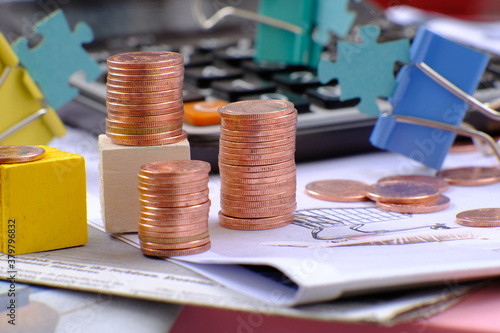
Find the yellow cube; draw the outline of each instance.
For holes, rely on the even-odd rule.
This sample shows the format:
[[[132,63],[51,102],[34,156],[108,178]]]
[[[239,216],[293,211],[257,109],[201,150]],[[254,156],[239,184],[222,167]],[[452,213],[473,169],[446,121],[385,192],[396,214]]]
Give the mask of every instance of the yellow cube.
[[[88,239],[87,223],[85,162],[83,157],[76,154],[65,152],[51,147],[39,146],[45,149],[46,153],[42,159],[30,162],[9,164],[0,164],[0,252],[12,255],[16,255],[72,247],[86,244]]]

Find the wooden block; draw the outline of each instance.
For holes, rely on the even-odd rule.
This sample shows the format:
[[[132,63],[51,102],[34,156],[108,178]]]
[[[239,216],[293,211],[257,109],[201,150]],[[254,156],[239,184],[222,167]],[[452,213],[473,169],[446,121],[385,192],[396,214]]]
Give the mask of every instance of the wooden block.
[[[39,160],[25,163],[5,164],[0,164],[0,251],[6,254],[17,255],[83,245],[88,241],[87,226],[86,188],[85,162],[83,157],[50,147],[40,146],[46,150],[46,156]]]
[[[115,145],[106,135],[100,135],[98,139],[100,161],[99,165],[100,179],[101,210],[106,232],[112,233],[138,232],[138,227],[140,207],[138,195],[138,173],[141,166],[152,162],[170,160],[190,160],[190,149],[189,142],[185,140],[178,143],[158,146],[133,146]]]

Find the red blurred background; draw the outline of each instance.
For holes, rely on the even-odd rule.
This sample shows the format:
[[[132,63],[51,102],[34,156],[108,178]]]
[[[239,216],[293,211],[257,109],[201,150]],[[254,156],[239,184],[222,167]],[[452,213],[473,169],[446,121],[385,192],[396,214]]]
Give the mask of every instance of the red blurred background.
[[[369,0],[384,8],[400,5],[406,5],[425,10],[440,13],[467,20],[486,21],[500,21],[500,0]]]

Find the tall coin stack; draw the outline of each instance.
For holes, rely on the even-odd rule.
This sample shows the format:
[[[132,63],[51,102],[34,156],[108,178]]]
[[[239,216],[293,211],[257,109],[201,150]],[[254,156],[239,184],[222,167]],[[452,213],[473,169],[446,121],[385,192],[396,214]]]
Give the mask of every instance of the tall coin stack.
[[[221,118],[221,125],[219,159],[219,169],[221,180],[221,209],[219,213],[219,222],[221,226],[232,229],[245,230],[261,230],[275,228],[287,225],[293,222],[296,205],[296,184],[295,147],[297,112],[292,102],[277,100],[251,100],[232,103],[219,108],[219,114]]]
[[[183,84],[184,72],[183,55],[173,52],[152,51],[150,52],[135,52],[119,54],[111,56],[107,59],[108,70],[106,103],[108,115],[106,122],[106,134],[114,144],[134,146],[146,146],[170,144],[182,141],[188,136],[182,127],[183,105]]]
[[[201,253],[211,248],[208,227],[208,220],[210,204],[208,185],[210,166],[208,162],[193,160],[174,160],[149,163],[141,167],[138,175],[141,211],[138,233],[142,252],[147,255],[165,257],[187,255]]]

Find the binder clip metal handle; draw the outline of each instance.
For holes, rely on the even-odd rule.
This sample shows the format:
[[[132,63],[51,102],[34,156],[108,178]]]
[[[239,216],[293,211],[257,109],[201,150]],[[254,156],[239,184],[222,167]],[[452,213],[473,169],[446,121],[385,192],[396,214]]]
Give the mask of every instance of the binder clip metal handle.
[[[205,29],[210,29],[220,22],[224,18],[230,16],[234,16],[262,23],[291,32],[295,34],[303,34],[304,30],[299,26],[289,23],[288,22],[263,15],[247,10],[230,6],[223,7],[216,12],[209,18],[204,14],[201,4],[201,0],[195,0],[192,7],[195,16],[201,26]]]
[[[0,133],[0,142],[19,130],[20,130],[28,125],[34,121],[47,114],[48,110],[44,108],[41,109],[26,117],[17,123]]]

